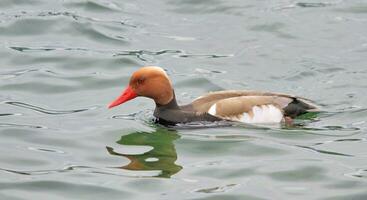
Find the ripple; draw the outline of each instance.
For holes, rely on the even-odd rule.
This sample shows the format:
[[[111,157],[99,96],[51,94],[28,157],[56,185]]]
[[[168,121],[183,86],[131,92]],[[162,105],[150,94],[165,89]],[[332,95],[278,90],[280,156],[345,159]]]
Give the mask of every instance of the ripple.
[[[8,123],[0,123],[0,127],[24,127],[38,129],[49,129],[49,128],[45,126],[35,125],[22,124]]]
[[[35,170],[19,170],[0,168],[0,171],[4,171],[10,173],[21,175],[32,176],[46,175],[63,173],[67,173],[74,172],[76,171],[80,173],[93,174],[101,174],[117,176],[128,177],[155,177],[148,174],[155,174],[156,176],[156,172],[143,172],[139,174],[129,172],[128,170],[123,170],[118,167],[109,167],[101,168],[88,166],[80,165],[70,165],[68,166],[63,167],[65,168],[57,169]]]
[[[318,146],[326,144],[341,142],[343,143],[346,142],[363,142],[367,141],[367,139],[365,138],[345,138],[341,139],[329,140],[315,143],[311,146]]]
[[[48,51],[57,50],[54,48],[44,48],[46,47],[42,48],[44,47],[39,48],[35,48],[23,47],[8,47],[14,50],[22,52],[33,51]]]
[[[314,131],[318,131],[320,135],[326,135],[321,133],[324,131],[324,132],[335,131],[349,131],[353,132],[361,130],[359,129],[361,128],[353,127],[347,127],[336,125],[330,125],[318,127],[307,127],[307,125],[305,124],[299,123],[301,124],[296,124],[293,126],[285,126],[284,128],[287,130],[293,131],[294,130],[299,130]]]
[[[169,55],[173,55],[174,57],[185,58],[222,58],[233,57],[234,55],[228,55],[208,54],[190,54],[185,52],[181,50],[162,50],[158,51],[140,50],[135,50],[133,51],[123,51],[119,53],[117,53],[113,56],[134,56],[143,61],[150,61],[149,55],[150,56]]]
[[[57,16],[61,16],[70,17],[75,20],[82,20],[80,19],[87,21],[94,22],[109,23],[113,23],[113,24],[126,26],[132,28],[137,28],[137,26],[128,22],[124,21],[123,21],[103,20],[98,18],[92,17],[88,17],[80,15],[75,14],[77,13],[65,12],[59,12],[50,11],[46,12],[42,12],[38,14],[37,15],[37,16],[44,17]]]
[[[149,125],[150,124],[154,121],[153,112],[153,110],[152,110],[146,109],[148,110],[144,110],[128,114],[125,114],[115,115],[110,118],[115,119],[119,119],[128,120],[139,121]]]
[[[149,58],[146,58],[147,54],[149,56],[153,56],[169,54],[175,54],[182,53],[182,51],[180,50],[162,50],[158,51],[140,50],[134,50],[130,51],[123,51],[115,54],[114,56],[134,56],[138,58],[139,60],[144,61],[149,61]]]
[[[21,171],[6,169],[0,168],[1,171],[10,172],[8,173],[13,173],[21,175],[32,175],[30,173]]]
[[[351,173],[344,174],[347,175],[345,176],[360,178],[367,178],[367,170],[365,169],[357,169],[357,170]]]
[[[6,72],[1,72],[0,74],[0,78],[3,79],[9,79],[17,77],[28,73],[38,71],[37,69],[24,69],[20,70],[14,70]]]
[[[320,8],[333,6],[337,4],[338,3],[324,2],[299,2],[295,4],[285,5],[287,6],[281,6],[277,8],[276,9],[276,10],[291,9],[298,7],[305,8]]]
[[[18,113],[0,113],[0,117],[9,116],[21,116],[24,114]]]
[[[54,173],[63,173],[68,171],[73,170],[73,168],[67,167],[63,169],[43,170],[29,170],[31,171],[23,170],[16,170],[0,168],[0,170],[5,171],[11,173],[22,175],[26,175],[30,176],[35,175],[46,175]]]
[[[298,147],[311,150],[319,153],[324,154],[339,156],[354,157],[353,155],[352,155],[341,153],[330,151],[322,150],[315,148],[307,146],[299,145],[295,145]]]
[[[177,130],[192,129],[211,128],[228,127],[235,126],[236,123],[235,123],[228,121],[221,121],[213,122],[201,121],[203,122],[199,122],[181,123],[177,124],[173,126],[169,126],[170,128],[179,129]]]
[[[129,114],[124,114],[116,115],[112,116],[112,119],[119,119],[132,120],[136,120],[137,118],[137,116],[138,112]]]
[[[44,13],[33,14],[23,13],[20,15],[24,18],[14,20],[9,22],[5,25],[0,27],[0,35],[2,35],[14,37],[28,35],[49,35],[54,33],[58,34],[62,33],[64,37],[68,35],[74,39],[78,37],[83,40],[88,39],[100,43],[107,43],[119,45],[124,45],[128,44],[128,40],[120,34],[126,30],[120,28],[127,27],[131,28],[135,25],[130,25],[126,22],[122,21],[107,21],[76,15],[68,12],[56,13],[52,13],[47,13],[48,18],[45,19]],[[56,18],[50,18],[50,16],[58,16],[69,17],[60,19]],[[105,30],[106,27],[114,30],[114,29],[118,28],[118,32]],[[107,26],[107,23],[114,25],[113,27]],[[61,25],[64,30],[58,30]],[[68,19],[74,19],[71,21]]]
[[[5,104],[7,104],[11,105],[28,109],[43,113],[45,114],[58,115],[70,114],[92,110],[96,109],[98,107],[92,107],[83,109],[67,110],[57,110],[47,109],[29,104],[21,102],[12,101],[5,102]]]
[[[231,190],[235,187],[239,185],[237,184],[226,184],[228,185],[214,187],[201,189],[195,190],[195,192],[202,193],[220,193],[227,192]]]
[[[169,3],[176,7],[171,10],[175,12],[175,13],[194,14],[223,14],[242,15],[245,9],[253,7],[252,5],[235,5],[234,2],[230,3],[226,1],[216,0],[205,1],[187,0],[171,0]]]
[[[199,68],[197,68],[194,70],[202,74],[223,74],[227,73],[227,71],[221,70],[211,70]]]
[[[37,17],[50,19],[50,17],[59,17],[59,16],[63,17],[67,17],[73,20],[78,21],[82,21],[95,23],[99,23],[104,25],[109,24],[119,25],[123,27],[135,28],[139,27],[138,26],[128,20],[107,20],[101,19],[94,17],[79,15],[73,12],[63,11],[65,12],[47,11],[38,12],[26,11],[20,11],[22,12],[10,13],[6,13],[2,14],[8,19],[12,19],[27,18],[33,17],[31,18],[37,18]]]
[[[43,152],[47,152],[61,154],[65,154],[66,152],[56,149],[47,148],[33,147],[27,147],[28,150]]]
[[[71,23],[69,28],[71,31],[70,35],[74,37],[75,36],[73,32],[75,31],[80,35],[81,35],[99,43],[107,42],[112,44],[121,45],[125,45],[129,43],[126,39],[120,36],[116,36],[106,33],[103,32],[99,29],[93,26],[93,24],[89,23],[81,23],[73,22],[75,23]]]
[[[82,2],[64,3],[65,8],[66,7],[73,8],[82,8],[88,11],[95,12],[103,12],[120,11],[121,9],[117,4],[111,3],[99,3],[92,1],[86,1]]]
[[[295,6],[306,8],[310,8],[325,7],[331,6],[334,4],[330,3],[326,3],[318,2],[313,3],[305,2],[299,2],[295,4],[297,5]]]
[[[178,57],[187,58],[223,58],[234,57],[234,55],[233,54],[227,55],[210,54],[209,54],[181,54],[183,55],[178,55]]]

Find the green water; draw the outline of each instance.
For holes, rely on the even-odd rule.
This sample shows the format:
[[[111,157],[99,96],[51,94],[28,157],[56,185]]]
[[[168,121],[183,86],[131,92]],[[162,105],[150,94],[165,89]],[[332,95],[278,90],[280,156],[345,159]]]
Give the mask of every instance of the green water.
[[[12,200],[31,199],[198,199],[204,200],[261,199],[367,199],[367,150],[366,145],[367,121],[367,2],[363,0],[298,1],[290,0],[265,1],[183,0],[143,1],[91,0],[1,0],[0,8],[0,199]],[[124,88],[131,73],[143,65],[157,65],[166,69],[173,82],[179,104],[188,103],[205,92],[226,89],[254,89],[294,94],[315,100],[325,111],[314,119],[298,119],[296,127],[249,127],[243,126],[189,129],[185,128],[175,129],[162,127],[150,123],[154,102],[141,97],[109,111],[106,107]]]

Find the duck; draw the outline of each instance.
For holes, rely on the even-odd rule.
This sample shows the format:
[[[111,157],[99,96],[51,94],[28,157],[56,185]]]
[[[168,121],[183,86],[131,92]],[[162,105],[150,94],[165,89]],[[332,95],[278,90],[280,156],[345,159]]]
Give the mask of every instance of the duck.
[[[137,97],[146,97],[154,100],[155,104],[154,116],[157,123],[165,125],[169,125],[184,124],[194,122],[208,122],[227,121],[240,122],[250,124],[263,124],[289,122],[298,116],[311,112],[318,112],[319,108],[311,100],[301,97],[287,94],[261,91],[247,90],[230,90],[216,91],[205,94],[197,98],[190,103],[182,106],[178,105],[172,83],[165,70],[160,67],[154,66],[146,66],[140,68],[132,74],[128,85],[119,96],[108,105],[108,108],[112,108],[127,102]]]

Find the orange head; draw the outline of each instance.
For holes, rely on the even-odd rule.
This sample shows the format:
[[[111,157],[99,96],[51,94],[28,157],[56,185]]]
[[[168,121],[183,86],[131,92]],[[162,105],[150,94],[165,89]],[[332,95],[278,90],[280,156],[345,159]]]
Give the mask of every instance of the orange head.
[[[147,67],[143,67],[138,70],[131,76],[129,84],[120,96],[112,102],[108,107],[111,108],[117,106],[138,96],[142,96],[150,98],[154,100],[156,104],[163,105],[167,104],[173,99],[174,95],[172,85],[167,75],[163,69],[159,67],[149,66]]]

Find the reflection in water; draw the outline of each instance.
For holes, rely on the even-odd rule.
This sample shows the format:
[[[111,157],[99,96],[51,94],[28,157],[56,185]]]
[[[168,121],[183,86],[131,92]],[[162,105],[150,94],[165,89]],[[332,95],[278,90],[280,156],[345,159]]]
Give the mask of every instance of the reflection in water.
[[[122,136],[120,140],[116,142],[119,144],[126,145],[150,146],[154,148],[149,151],[139,155],[134,155],[115,152],[112,147],[107,147],[108,152],[112,155],[123,156],[129,159],[130,163],[120,168],[137,171],[154,171],[158,170],[162,172],[156,177],[163,177],[168,178],[180,171],[182,168],[181,166],[174,164],[177,159],[177,155],[173,141],[180,137],[176,132],[172,131],[162,128],[158,128],[153,132],[136,132],[126,135]]]

